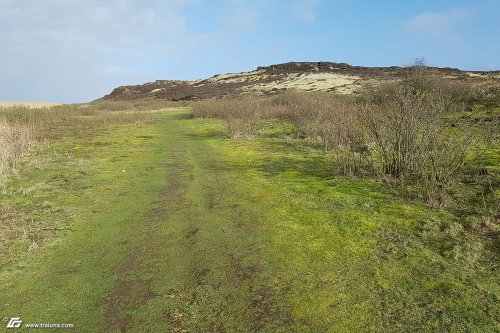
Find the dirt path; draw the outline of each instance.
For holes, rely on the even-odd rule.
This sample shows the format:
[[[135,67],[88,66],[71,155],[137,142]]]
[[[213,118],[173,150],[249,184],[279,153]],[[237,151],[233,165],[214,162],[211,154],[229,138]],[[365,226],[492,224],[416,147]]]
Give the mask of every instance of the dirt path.
[[[265,280],[259,278],[259,253],[254,250],[255,230],[253,224],[258,218],[254,216],[246,216],[235,204],[228,204],[227,196],[237,184],[224,165],[219,162],[216,154],[183,125],[188,123],[182,114],[169,119],[169,130],[166,134],[168,155],[165,165],[167,172],[165,183],[152,207],[144,214],[144,222],[140,231],[130,243],[130,251],[125,261],[116,268],[119,278],[112,292],[103,303],[105,313],[102,324],[105,330],[140,331],[152,324],[141,320],[156,315],[154,326],[159,330],[168,328],[173,332],[255,332],[269,328],[271,332],[283,326],[287,318],[286,311],[275,306],[275,297],[266,285]]]
[[[268,286],[268,282],[260,273],[261,257],[257,247],[261,241],[257,227],[259,217],[245,211],[230,198],[237,193],[237,175],[228,168],[194,131],[184,113],[173,113],[163,117],[160,127],[156,158],[153,165],[142,166],[149,170],[161,170],[152,173],[142,172],[143,178],[134,180],[145,185],[159,175],[164,178],[162,188],[154,190],[153,201],[141,200],[143,193],[131,190],[121,195],[131,198],[137,197],[139,203],[127,207],[119,201],[107,211],[107,218],[98,216],[68,243],[51,249],[41,261],[43,268],[35,267],[16,284],[11,285],[11,296],[1,310],[10,316],[20,316],[27,322],[75,323],[75,332],[283,332],[290,323],[287,309],[277,304],[277,296]],[[101,218],[107,222],[98,224]]]

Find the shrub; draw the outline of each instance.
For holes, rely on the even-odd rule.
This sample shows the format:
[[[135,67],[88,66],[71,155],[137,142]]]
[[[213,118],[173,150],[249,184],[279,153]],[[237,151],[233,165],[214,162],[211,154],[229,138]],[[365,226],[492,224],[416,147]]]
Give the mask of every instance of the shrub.
[[[456,182],[469,155],[485,144],[486,138],[484,130],[479,130],[478,123],[462,122],[449,127],[444,116],[465,111],[465,103],[451,99],[455,92],[452,84],[445,86],[442,81],[437,82],[432,76],[426,75],[423,69],[410,71],[406,80],[382,87],[370,93],[361,104],[360,123],[369,135],[367,144],[371,146],[377,159],[375,165],[375,173],[387,175],[399,181],[401,188],[405,189],[406,181],[413,181],[421,195],[432,205],[443,205],[447,198],[447,191],[452,183]]]
[[[229,137],[251,137],[258,134],[261,121],[267,119],[284,119],[292,123],[296,137],[321,142],[324,150],[332,154],[335,168],[344,175],[371,174],[398,186],[402,193],[421,197],[434,206],[445,205],[449,198],[448,193],[453,184],[457,184],[462,176],[466,162],[479,153],[498,137],[493,123],[488,125],[479,118],[469,119],[474,116],[465,112],[467,106],[480,95],[475,88],[440,78],[421,63],[408,68],[404,79],[375,87],[358,97],[337,95],[332,93],[291,91],[269,96],[245,96],[198,102],[193,107],[193,116],[203,118],[219,118],[227,120]],[[458,116],[460,121],[449,122]]]
[[[228,135],[232,138],[239,138],[243,137],[247,138],[255,136],[258,133],[260,120],[263,118],[263,113],[260,111],[261,101],[258,97],[247,96],[228,98],[197,102],[193,106],[193,116],[200,118],[219,118],[227,120]]]

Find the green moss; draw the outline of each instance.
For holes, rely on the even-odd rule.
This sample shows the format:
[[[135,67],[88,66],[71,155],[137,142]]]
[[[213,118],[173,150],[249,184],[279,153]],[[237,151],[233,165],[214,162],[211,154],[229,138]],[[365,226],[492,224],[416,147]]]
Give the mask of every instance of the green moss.
[[[332,177],[331,165],[322,152],[307,145],[291,145],[288,138],[279,134],[287,126],[271,125],[269,136],[251,140],[228,140],[224,134],[224,124],[219,121],[189,119],[186,110],[163,112],[154,124],[110,124],[106,131],[59,141],[32,159],[31,169],[6,185],[4,203],[42,223],[54,222],[69,229],[53,237],[49,245],[29,255],[10,256],[0,271],[1,312],[6,316],[21,316],[25,322],[74,322],[78,331],[99,331],[288,332],[411,332],[418,331],[495,332],[499,318],[498,271],[487,262],[496,256],[492,247],[479,236],[457,227],[461,221],[448,211],[430,210],[422,204],[407,202],[396,197],[381,183],[368,179]],[[65,152],[50,155],[50,151]],[[483,247],[473,247],[479,241]]]

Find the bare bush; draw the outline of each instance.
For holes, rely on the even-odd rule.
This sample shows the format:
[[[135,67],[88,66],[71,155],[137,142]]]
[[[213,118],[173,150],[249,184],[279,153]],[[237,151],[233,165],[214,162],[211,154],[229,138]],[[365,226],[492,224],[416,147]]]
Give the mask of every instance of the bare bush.
[[[247,138],[255,136],[258,132],[259,128],[259,123],[263,116],[263,112],[261,112],[261,99],[257,97],[247,96],[241,96],[243,97],[226,98],[199,102],[193,105],[193,116],[200,118],[219,118],[227,120],[228,135],[232,138],[239,138],[243,137]]]
[[[372,174],[398,186],[403,194],[422,196],[429,204],[438,206],[446,204],[450,187],[459,181],[465,164],[493,140],[494,124],[488,125],[477,119],[466,119],[465,107],[481,95],[476,89],[459,82],[451,82],[435,75],[422,61],[413,66],[408,68],[406,77],[402,80],[377,87],[359,97],[342,96],[331,93],[290,91],[266,97],[246,96],[199,102],[193,106],[193,116],[203,118],[219,118],[227,120],[229,137],[251,137],[259,132],[259,123],[266,119],[285,119],[293,124],[296,137],[321,142],[324,150],[332,154],[335,167],[344,175]],[[462,121],[448,121],[458,118]]]
[[[111,100],[101,100],[92,102],[86,105],[88,107],[93,110],[106,111],[138,111],[157,110],[172,107],[176,107],[183,106],[187,104],[186,102],[179,102],[156,98],[143,98],[145,99],[129,100],[121,100],[117,101]]]
[[[386,86],[374,92],[363,102],[359,116],[361,125],[365,128],[368,135],[368,144],[372,148],[375,159],[374,170],[378,175],[387,175],[398,180],[402,189],[407,189],[408,181],[417,187],[419,193],[432,205],[441,205],[445,203],[450,185],[456,182],[469,155],[485,144],[486,137],[483,130],[478,130],[478,123],[462,122],[451,127],[446,125],[445,116],[465,111],[465,102],[452,99],[457,92],[452,84],[445,85],[442,81],[427,75],[422,68],[411,68],[407,78],[400,82]],[[460,92],[464,88],[460,86]]]

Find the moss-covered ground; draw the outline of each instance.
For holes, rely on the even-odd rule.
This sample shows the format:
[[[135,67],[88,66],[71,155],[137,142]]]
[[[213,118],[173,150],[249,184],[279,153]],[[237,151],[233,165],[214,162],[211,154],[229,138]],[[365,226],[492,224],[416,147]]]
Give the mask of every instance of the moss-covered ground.
[[[500,280],[498,272],[499,240],[469,232],[464,222],[448,211],[428,208],[424,204],[400,200],[381,183],[368,179],[333,177],[329,160],[318,149],[292,144],[285,137],[269,135],[256,139],[228,140],[224,134],[224,125],[221,121],[192,119],[187,109],[159,112],[151,123],[109,123],[83,135],[61,136],[29,156],[25,170],[2,186],[2,221],[37,224],[29,232],[16,234],[4,241],[0,261],[0,313],[2,317],[21,317],[24,323],[74,323],[73,332],[421,332],[498,332],[500,317]],[[277,124],[275,131],[286,131],[286,125]]]

